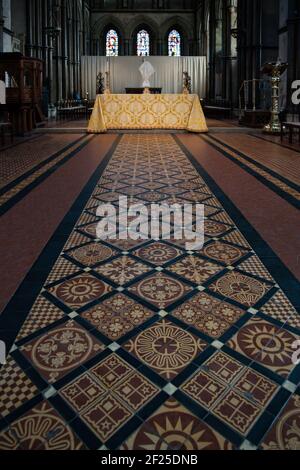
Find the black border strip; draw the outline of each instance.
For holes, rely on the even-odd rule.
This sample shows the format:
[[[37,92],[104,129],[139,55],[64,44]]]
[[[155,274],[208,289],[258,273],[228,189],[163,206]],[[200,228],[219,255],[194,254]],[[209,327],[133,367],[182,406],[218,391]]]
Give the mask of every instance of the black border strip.
[[[66,163],[73,157],[77,154],[93,140],[95,137],[94,135],[92,138],[88,138],[80,145],[64,157],[61,161],[54,165],[49,169],[39,176],[31,183],[27,186],[21,190],[19,192],[0,207],[0,216],[4,214],[9,210],[22,199],[43,182],[51,175],[62,166]],[[54,159],[58,158],[58,154]]]
[[[94,172],[90,179],[58,227],[21,284],[9,302],[0,315],[0,331],[4,332],[7,351],[9,351],[15,340],[32,307],[33,304],[45,283],[50,271],[56,262],[77,222],[78,218],[78,214],[82,213],[97,184],[123,136],[118,136],[115,140],[102,161]]]
[[[228,197],[198,162],[192,154],[184,145],[177,136],[172,136],[176,142],[214,194],[216,198],[220,201],[225,210],[232,219],[240,231],[257,254],[260,259],[269,271],[277,283],[289,299],[298,312],[300,304],[298,293],[300,289],[300,283],[287,267],[283,263],[272,249],[267,243],[253,227]]]
[[[202,141],[209,145],[232,162],[236,164],[271,190],[281,197],[287,202],[297,209],[300,209],[300,202],[270,181],[266,179],[266,178],[247,166],[247,165],[237,160],[229,154],[225,150],[220,148],[215,144],[208,140],[202,139],[202,137],[198,136]],[[260,165],[262,170],[268,172],[271,176],[275,177],[279,180],[291,187],[292,189],[296,189],[300,194],[300,187],[293,188],[294,185],[289,182],[288,184],[284,181],[282,181],[285,178],[279,177],[275,172],[272,176],[271,170],[267,170],[261,165],[252,162],[250,158],[245,156],[239,152],[234,149],[232,149],[227,146],[229,149],[250,163],[255,165],[259,167]],[[218,144],[226,147],[226,145],[216,139],[212,138]],[[208,136],[212,139],[211,135]]]

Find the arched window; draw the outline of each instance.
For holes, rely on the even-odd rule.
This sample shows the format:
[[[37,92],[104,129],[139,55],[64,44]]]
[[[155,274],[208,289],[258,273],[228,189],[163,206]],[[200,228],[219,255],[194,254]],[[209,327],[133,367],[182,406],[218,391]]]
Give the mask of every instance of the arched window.
[[[114,29],[110,29],[107,33],[106,38],[106,56],[118,56],[119,54],[119,38],[117,33]]]
[[[137,35],[137,55],[140,56],[149,56],[150,54],[150,37],[149,33],[145,30],[144,29],[140,31],[139,31]]]
[[[177,30],[173,29],[169,34],[168,39],[168,52],[169,56],[181,57],[181,38],[180,34]]]

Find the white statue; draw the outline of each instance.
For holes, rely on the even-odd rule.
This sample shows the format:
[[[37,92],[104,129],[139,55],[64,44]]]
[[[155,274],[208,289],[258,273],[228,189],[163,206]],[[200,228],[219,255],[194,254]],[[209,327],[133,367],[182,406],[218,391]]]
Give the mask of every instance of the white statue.
[[[150,80],[151,76],[155,73],[155,70],[149,61],[145,60],[144,61],[140,68],[139,69],[143,79],[143,88],[150,88]]]

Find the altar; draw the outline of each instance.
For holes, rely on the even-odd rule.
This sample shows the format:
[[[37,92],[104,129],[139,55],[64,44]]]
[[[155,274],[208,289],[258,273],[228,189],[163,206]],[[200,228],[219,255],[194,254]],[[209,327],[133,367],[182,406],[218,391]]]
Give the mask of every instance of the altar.
[[[208,131],[205,118],[199,98],[197,94],[145,94],[141,95],[127,94],[106,94],[102,95],[97,95],[94,108],[89,122],[87,131],[90,133],[103,133],[109,130],[184,130],[197,133],[203,133]]]

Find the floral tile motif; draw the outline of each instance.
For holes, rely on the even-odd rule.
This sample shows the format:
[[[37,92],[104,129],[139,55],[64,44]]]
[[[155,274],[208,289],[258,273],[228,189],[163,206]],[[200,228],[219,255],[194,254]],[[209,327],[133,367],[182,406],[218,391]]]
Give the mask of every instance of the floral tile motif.
[[[291,359],[294,352],[293,344],[299,337],[283,329],[277,327],[270,323],[259,318],[253,318],[243,327],[235,335],[228,343],[229,347],[255,361],[265,366],[265,367],[286,378],[295,366],[293,364]]]
[[[46,284],[47,285],[55,282],[59,280],[75,274],[80,271],[80,268],[67,260],[61,257],[60,257],[54,266],[50,274],[47,279]]]
[[[213,338],[217,338],[221,336],[234,324],[239,320],[244,313],[243,311],[227,303],[220,301],[205,293],[199,293],[174,311],[171,313],[176,317],[183,321],[185,323],[194,327],[204,333]]]
[[[217,237],[222,235],[227,232],[228,232],[229,227],[222,224],[218,222],[211,220],[207,219],[206,221],[205,219],[205,235],[211,237]]]
[[[260,447],[264,450],[271,450],[275,451],[282,450],[299,450],[300,446],[300,437],[299,433],[300,425],[300,397],[297,395],[293,395],[286,406],[264,439]]]
[[[112,291],[112,288],[92,275],[88,274],[82,274],[61,283],[48,289],[49,292],[64,304],[73,309],[78,309],[94,301],[99,299],[108,293]]]
[[[232,450],[232,444],[215,431],[205,423],[199,419],[174,399],[169,399],[131,436],[124,442],[120,450],[144,450],[148,451],[183,450]]]
[[[266,315],[285,324],[286,323],[295,328],[300,329],[300,315],[287,298],[282,291],[278,291],[262,308],[261,311]]]
[[[271,288],[268,284],[250,277],[241,274],[237,272],[233,272],[227,274],[209,286],[209,289],[225,297],[227,297],[239,303],[248,307],[253,307],[268,293]]]
[[[147,301],[160,309],[164,309],[182,298],[188,293],[192,291],[192,289],[181,281],[174,279],[163,273],[158,273],[148,277],[140,281],[136,284],[129,288],[129,291]]]
[[[46,327],[59,320],[64,316],[64,313],[57,307],[42,296],[39,296],[36,301],[31,310],[17,338],[17,342],[41,329]]]
[[[214,276],[222,271],[224,267],[210,261],[191,255],[192,256],[187,256],[174,264],[170,267],[167,267],[169,271],[178,275],[189,281],[193,282],[198,285],[200,285],[210,279]]]
[[[148,181],[150,182],[144,182],[141,184],[140,185],[141,187],[147,190],[152,191],[158,190],[164,186],[164,185],[158,182],[152,181]]]
[[[89,267],[93,266],[114,256],[117,252],[111,248],[104,245],[100,243],[92,243],[79,248],[78,248],[70,252],[68,252],[68,256],[74,259],[83,265]]]
[[[125,252],[129,251],[136,248],[141,245],[145,243],[145,240],[133,240],[129,239],[125,240],[117,239],[113,240],[111,239],[107,242],[111,245],[116,247]]]
[[[151,268],[146,265],[136,261],[136,260],[128,256],[122,256],[114,260],[95,269],[96,272],[105,277],[116,284],[122,286],[151,271]]]
[[[152,191],[148,191],[150,192],[144,192],[144,193],[139,195],[138,197],[142,200],[146,202],[157,203],[166,199],[166,195],[164,195],[164,194]]]
[[[214,376],[223,382],[227,384],[232,384],[239,376],[244,369],[244,366],[239,362],[228,355],[222,351],[218,351],[209,359],[204,363],[205,367],[209,372],[209,374]]]
[[[247,434],[253,426],[261,413],[261,408],[256,405],[252,402],[238,394],[234,391],[230,391],[213,409],[213,413],[220,418],[226,423],[237,431],[243,435],[247,435]]]
[[[221,242],[214,242],[203,248],[203,254],[210,258],[219,262],[222,262],[228,265],[232,265],[241,259],[247,252],[237,247],[232,246]]]
[[[220,398],[223,394],[227,387],[219,381],[209,375],[205,371],[200,370],[190,379],[181,387],[184,392],[202,406],[203,406],[209,410]]]
[[[18,419],[5,431],[0,434],[0,450],[77,450],[84,449],[84,445],[80,442],[78,438],[51,405],[46,401],[44,401]]]
[[[132,354],[149,367],[169,381],[175,377],[197,357],[199,353],[205,349],[206,343],[174,324],[165,320],[161,320],[140,333],[133,339],[126,343],[123,347]]]
[[[90,237],[95,238],[96,240],[97,236],[97,231],[98,223],[93,223],[88,225],[80,227],[80,231],[84,233]]]
[[[61,326],[51,330],[21,347],[21,351],[31,363],[36,370],[50,383],[55,382],[103,350],[104,346],[89,333],[79,325],[73,321],[69,321]]]
[[[201,193],[197,191],[190,191],[181,195],[181,197],[187,200],[199,203],[206,201],[210,196],[206,194]]]
[[[153,312],[122,294],[117,294],[93,308],[83,313],[82,317],[104,334],[105,336],[114,341],[128,333],[138,326],[142,324],[152,317]]]
[[[157,266],[162,266],[168,262],[173,260],[180,256],[184,252],[176,248],[167,244],[159,242],[154,242],[147,246],[139,249],[134,252],[134,255]]]
[[[1,392],[0,397],[0,415],[2,418],[7,416],[38,394],[38,390],[36,387],[18,365],[11,356],[9,356],[5,365],[2,366],[0,370],[0,388]]]
[[[235,389],[249,398],[254,401],[260,406],[265,407],[270,401],[274,396],[278,388],[275,384],[268,379],[252,370],[248,369],[243,372],[241,376],[235,385]]]

